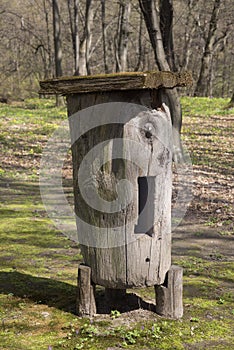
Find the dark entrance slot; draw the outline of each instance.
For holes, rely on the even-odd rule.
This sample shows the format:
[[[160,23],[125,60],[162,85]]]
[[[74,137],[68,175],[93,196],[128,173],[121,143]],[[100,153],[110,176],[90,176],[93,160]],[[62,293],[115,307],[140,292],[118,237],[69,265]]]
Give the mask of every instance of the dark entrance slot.
[[[138,221],[136,226],[135,227],[135,233],[144,233],[148,234],[152,236],[153,232],[154,220],[154,208],[155,186],[155,177],[149,176],[151,177],[139,177],[138,180]]]
[[[147,202],[148,194],[148,186],[147,177],[139,177],[138,180],[138,214],[140,215],[144,208]]]

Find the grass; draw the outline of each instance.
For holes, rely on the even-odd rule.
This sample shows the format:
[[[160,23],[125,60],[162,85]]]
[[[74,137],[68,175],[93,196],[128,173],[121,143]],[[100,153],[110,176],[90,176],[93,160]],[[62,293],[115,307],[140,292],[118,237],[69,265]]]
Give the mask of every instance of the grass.
[[[230,349],[234,348],[233,331],[234,305],[230,287],[233,282],[233,262],[224,250],[202,255],[200,246],[187,247],[186,251],[173,256],[173,261],[184,267],[184,316],[182,320],[166,320],[146,310],[134,310],[122,313],[118,310],[112,310],[109,315],[98,315],[92,319],[80,318],[75,315],[77,266],[82,259],[78,246],[59,232],[48,217],[41,200],[38,182],[38,177],[42,150],[49,136],[66,117],[66,108],[54,108],[54,100],[44,100],[34,99],[15,105],[0,105],[1,149],[0,188],[1,199],[0,210],[0,232],[1,238],[0,259],[1,263],[0,276],[0,342],[2,350],[93,349],[123,348],[130,349]],[[233,232],[233,215],[231,207],[232,151],[231,137],[233,133],[233,110],[223,110],[228,101],[224,99],[182,98],[184,117],[182,137],[192,157],[195,175],[194,198],[188,213],[199,218],[204,225],[195,230],[194,239],[203,240],[205,230],[212,230],[219,234],[221,242],[230,242]],[[146,288],[136,291],[139,296],[145,300],[154,301],[154,288]],[[70,185],[71,175],[69,171],[64,176]]]

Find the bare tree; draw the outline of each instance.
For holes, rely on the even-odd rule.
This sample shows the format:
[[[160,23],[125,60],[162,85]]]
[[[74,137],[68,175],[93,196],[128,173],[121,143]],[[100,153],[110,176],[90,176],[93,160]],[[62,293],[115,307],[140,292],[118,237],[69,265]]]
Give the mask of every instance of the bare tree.
[[[216,61],[217,68],[218,67],[222,66],[221,87],[220,95],[225,98],[226,93],[229,94],[230,92],[230,88],[233,84],[234,83],[230,81],[229,77],[234,75],[233,74],[233,69],[232,58],[230,62],[230,55],[231,51],[233,57],[234,50],[228,50],[231,46],[229,43],[231,36],[232,35],[227,35],[221,43],[221,46],[219,51],[219,55]],[[231,28],[230,30],[230,34],[232,33]],[[234,103],[234,97],[233,99],[233,105]],[[219,63],[222,62],[221,64]]]
[[[184,42],[182,46],[182,53],[181,51],[179,58],[178,56],[179,65],[181,69],[188,70],[189,65],[192,54],[192,48],[193,36],[195,33],[197,26],[194,20],[193,11],[195,4],[194,6],[195,1],[193,0],[188,0],[186,11],[187,13],[184,29],[183,38],[184,36]],[[192,27],[189,26],[192,24]]]
[[[144,52],[142,40],[143,30],[143,15],[141,11],[140,15],[139,32],[138,39],[137,37],[138,45],[138,57],[136,65],[134,69],[134,71],[138,71],[140,68],[141,64],[143,60]]]
[[[46,33],[47,49],[44,47],[40,45],[37,48],[37,52],[41,46],[41,48],[43,48],[44,53],[43,57],[45,73],[45,78],[47,78],[51,75],[52,69],[52,54],[50,29],[49,16],[49,12],[46,0],[43,0],[43,6],[45,19],[46,25]],[[48,56],[48,62],[47,64],[46,53]]]
[[[90,57],[90,53],[92,41],[92,31],[93,21],[94,15],[93,0],[86,0],[85,21],[85,26],[83,36],[80,43],[79,60],[79,67],[78,74],[81,75],[86,75],[90,74],[90,67],[89,63]]]
[[[68,9],[70,26],[72,40],[72,44],[74,61],[74,69],[75,75],[77,75],[79,71],[79,49],[80,45],[79,32],[79,1],[77,0],[73,0],[73,4],[72,5],[72,0],[67,0]]]
[[[153,12],[146,17],[139,6],[139,1],[133,0],[100,1],[90,0],[56,0],[59,6],[60,22],[60,49],[62,48],[62,61],[60,65],[64,75],[79,74],[99,73],[126,70],[130,71],[159,69],[164,70],[172,69],[191,70],[195,80],[199,80],[202,58],[206,51],[205,46],[211,24],[213,8],[216,0],[182,0],[178,1],[166,0],[153,0]],[[52,0],[29,0],[25,1],[13,0],[9,1],[3,0],[0,5],[0,70],[1,78],[0,95],[8,94],[20,98],[25,98],[38,90],[38,81],[56,75],[55,66]],[[220,5],[212,52],[208,76],[205,80],[207,95],[220,96],[226,97],[231,95],[234,82],[233,59],[234,35],[233,37],[234,13],[233,0],[220,0]],[[148,20],[148,28],[155,28],[154,15],[155,11],[157,16],[161,35],[161,40],[158,32],[150,32],[146,30],[145,20]],[[179,121],[173,116],[173,125],[180,129]],[[160,51],[160,44],[164,51],[164,58]],[[129,19],[127,14],[131,2]],[[175,66],[173,66],[173,55],[175,55]],[[146,2],[141,0],[147,10]],[[122,14],[125,6],[125,16]],[[189,88],[188,93],[194,93]]]
[[[118,72],[122,71],[126,71],[127,67],[127,57],[128,49],[129,27],[129,22],[131,10],[131,1],[121,0],[119,3],[119,8],[118,27],[117,34],[115,42],[116,47],[115,51],[116,59],[116,71]]]
[[[221,0],[214,0],[212,12],[210,21],[208,31],[205,42],[205,46],[204,51],[202,57],[200,70],[199,75],[194,94],[196,96],[207,96],[209,89],[209,83],[211,75],[212,62],[216,41],[217,26],[218,18],[221,2]]]
[[[159,15],[157,13],[154,0],[139,0],[140,7],[144,16],[145,21],[152,47],[154,52],[155,60],[159,70],[165,70],[169,71],[170,68],[163,45],[162,33],[161,32]],[[182,123],[182,115],[180,102],[178,93],[175,88],[170,90],[169,89],[165,90],[162,89],[162,93],[161,100],[166,102],[170,109],[171,113],[173,128],[173,142],[174,148],[173,152],[175,161],[180,162],[183,158],[182,147],[180,138],[180,134]]]
[[[108,70],[107,57],[107,53],[106,46],[107,48],[106,35],[106,28],[107,30],[106,21],[106,13],[105,0],[101,0],[101,4],[102,18],[102,33],[103,49],[103,53],[104,69],[105,73],[108,73],[109,69]]]
[[[76,74],[78,73],[79,65],[79,24],[78,11],[78,7],[79,5],[78,0],[74,0],[74,32],[73,36],[74,46],[74,51],[75,73]]]
[[[54,0],[52,1],[53,13],[53,19],[54,39],[55,59],[55,71],[56,77],[62,76],[62,50],[61,39],[60,20],[60,16],[58,0]]]
[[[173,31],[172,29],[173,27],[173,0],[160,0],[160,8],[159,12],[160,24],[160,28],[162,36],[164,51],[165,49],[166,58],[171,70],[176,71],[175,59],[174,52]]]
[[[62,48],[61,39],[60,20],[60,16],[58,0],[54,0],[52,1],[53,15],[53,27],[54,41],[55,61],[55,73],[56,77],[58,77],[62,76]],[[60,106],[64,104],[63,98],[60,96],[56,95],[56,106]]]

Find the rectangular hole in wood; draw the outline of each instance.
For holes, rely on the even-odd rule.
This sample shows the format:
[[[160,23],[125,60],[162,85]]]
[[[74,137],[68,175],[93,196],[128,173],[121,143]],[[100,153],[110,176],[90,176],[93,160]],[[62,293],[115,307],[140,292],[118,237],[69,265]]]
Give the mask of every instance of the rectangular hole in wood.
[[[135,233],[143,233],[148,234],[152,236],[154,232],[154,222],[155,220],[154,215],[155,185],[155,177],[151,176],[147,177],[138,177],[138,221],[135,227]]]

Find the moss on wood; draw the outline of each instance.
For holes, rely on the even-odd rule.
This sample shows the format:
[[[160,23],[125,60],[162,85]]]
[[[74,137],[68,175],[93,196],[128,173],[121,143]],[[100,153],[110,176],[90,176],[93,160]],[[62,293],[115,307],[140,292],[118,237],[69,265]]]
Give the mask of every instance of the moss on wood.
[[[97,92],[119,90],[146,89],[171,88],[179,86],[186,86],[192,84],[192,77],[189,72],[175,73],[168,71],[152,71],[150,72],[126,72],[110,74],[105,74],[89,76],[73,76],[51,79],[39,82],[41,89],[38,93],[43,94],[63,94],[65,95],[77,93]]]

